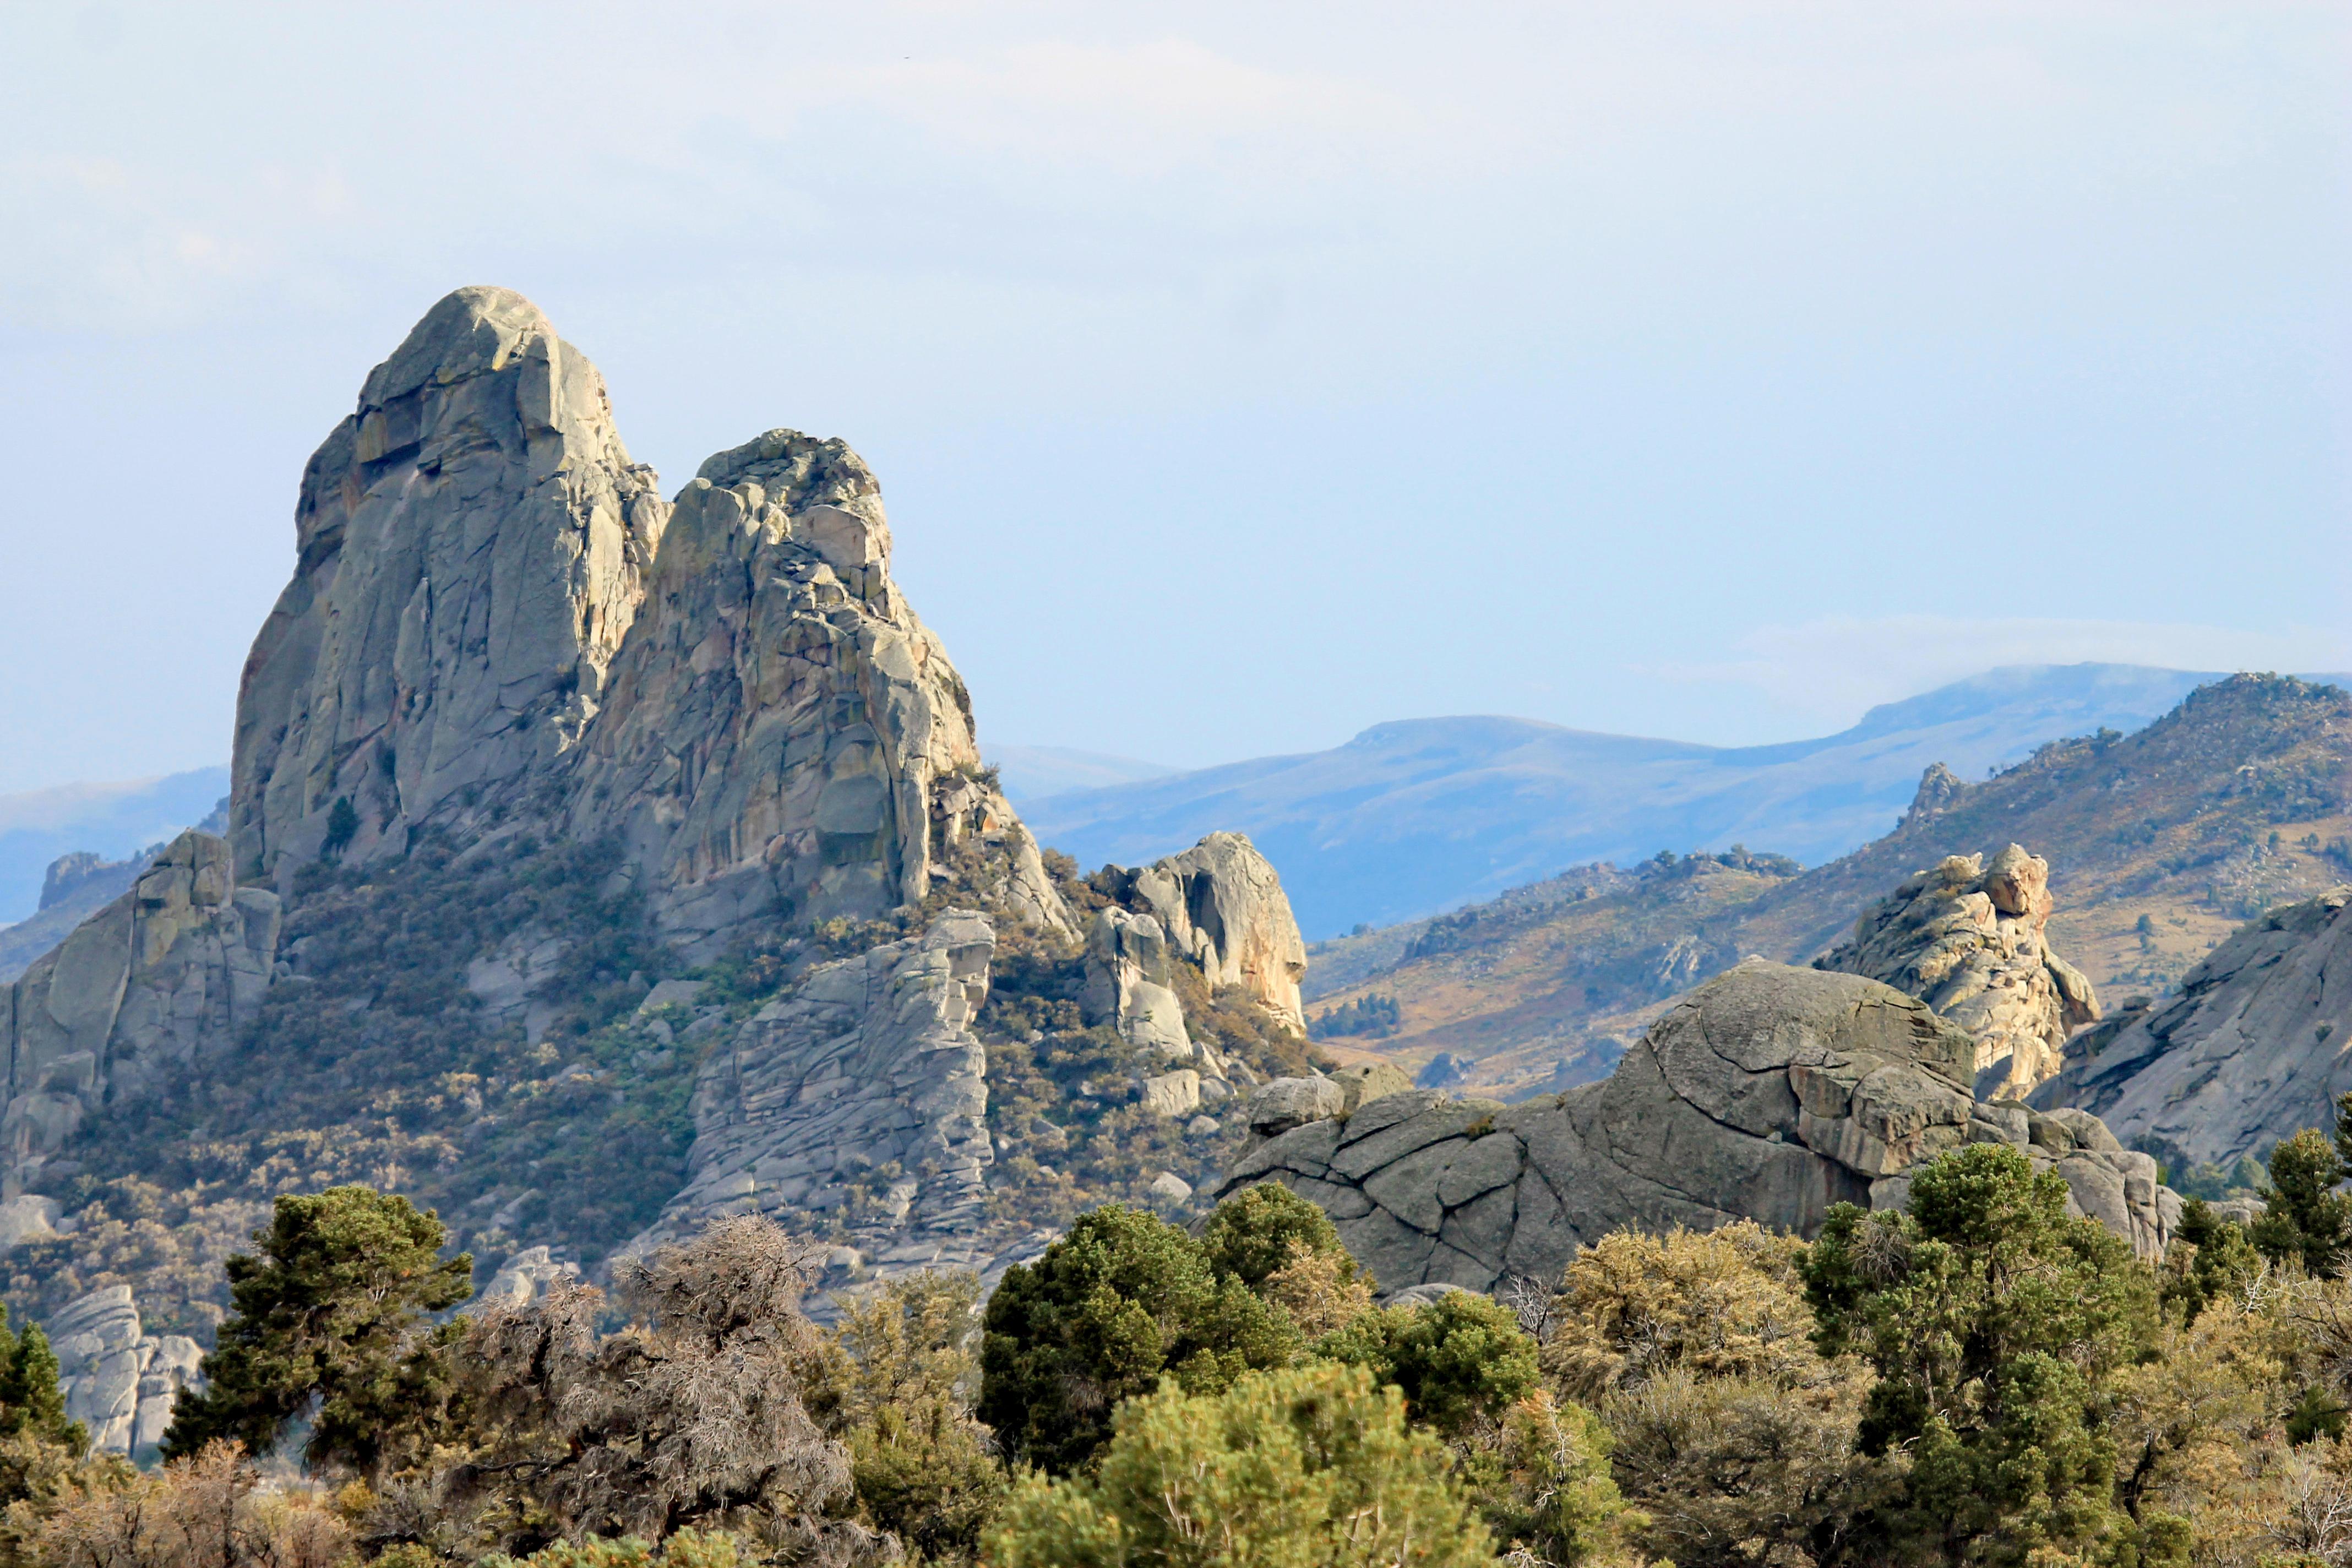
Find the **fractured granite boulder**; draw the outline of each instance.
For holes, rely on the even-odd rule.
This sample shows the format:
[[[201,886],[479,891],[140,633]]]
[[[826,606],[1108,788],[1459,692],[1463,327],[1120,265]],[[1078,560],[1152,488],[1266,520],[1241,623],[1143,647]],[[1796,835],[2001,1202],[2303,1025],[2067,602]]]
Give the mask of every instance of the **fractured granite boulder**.
[[[1515,1107],[1426,1089],[1380,1097],[1342,1118],[1338,1088],[1326,1080],[1278,1079],[1251,1101],[1252,1127],[1269,1135],[1237,1162],[1220,1194],[1277,1180],[1327,1209],[1349,1248],[1388,1291],[1436,1283],[1488,1290],[1512,1277],[1555,1282],[1578,1247],[1616,1229],[1710,1228],[1741,1217],[1809,1237],[1836,1202],[1899,1206],[1914,1166],[1970,1142],[2007,1142],[2066,1178],[2075,1208],[2108,1223],[2144,1256],[2160,1256],[2178,1214],[2178,1199],[2159,1188],[2153,1159],[2122,1150],[2093,1117],[2056,1121],[2011,1102],[1979,1102],[1967,1087],[1977,1043],[1917,999],[1864,977],[1749,961],[1699,987],[1635,1044],[1608,1079]]]
[[[2072,1031],[2100,1017],[2096,997],[2087,978],[2052,951],[2045,928],[2052,910],[2048,863],[2011,843],[1987,865],[1981,856],[1954,856],[1912,876],[1858,919],[1851,940],[1816,961],[1816,967],[1865,975],[1916,996],[1977,1039],[1971,1082],[1987,1098],[2020,1099],[2057,1071],[2062,1052]],[[1933,770],[1922,785],[1923,799],[1936,782]]]
[[[2072,1106],[2095,1114],[2135,1145],[2160,1148],[2183,1163],[2230,1163],[2308,1128],[2334,1125],[2336,1099],[2352,1087],[2352,886],[2342,886],[2306,901],[2272,910],[2233,934],[2184,976],[2178,993],[2155,1005],[2130,1005],[2068,1043],[2060,1072],[2035,1090],[2028,1103],[2043,1110]]]
[[[749,1018],[701,1068],[692,1103],[696,1130],[686,1187],[627,1250],[640,1251],[689,1236],[716,1217],[758,1212],[799,1227],[813,1215],[842,1219],[856,1252],[882,1269],[986,1265],[976,1240],[993,1152],[986,1127],[986,1053],[971,1026],[987,994],[995,932],[979,914],[950,911],[924,934],[812,969],[793,992]]]
[[[86,1425],[92,1450],[125,1454],[143,1453],[159,1445],[170,1423],[173,1405],[182,1388],[202,1385],[202,1350],[193,1339],[179,1335],[146,1336],[130,1285],[105,1286],[74,1300],[53,1315],[45,1327],[58,1362],[60,1388],[68,1417]]]
[[[1299,986],[1307,962],[1303,939],[1276,870],[1244,834],[1222,832],[1204,837],[1192,848],[1139,869],[1106,868],[1108,889],[1123,905],[1149,916],[1173,949],[1196,963],[1212,990],[1234,985],[1302,1034],[1306,1028]]]

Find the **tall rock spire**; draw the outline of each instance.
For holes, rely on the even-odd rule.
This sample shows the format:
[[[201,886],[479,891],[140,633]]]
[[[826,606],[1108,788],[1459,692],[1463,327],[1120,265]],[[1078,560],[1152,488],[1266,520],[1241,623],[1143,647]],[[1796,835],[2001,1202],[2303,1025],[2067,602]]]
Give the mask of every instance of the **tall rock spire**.
[[[364,384],[357,406],[310,458],[299,499],[297,571],[257,638],[243,676],[235,740],[231,834],[241,879],[315,858],[331,840],[354,857],[398,851],[416,824],[515,791],[573,744],[595,711],[607,669],[635,617],[667,514],[652,470],[632,462],[615,429],[603,378],[530,301],[507,289],[469,286],[441,300]]]
[[[761,916],[867,917],[923,901],[960,846],[982,847],[985,878],[1002,902],[1042,926],[1070,929],[1033,844],[982,770],[968,694],[936,636],[916,617],[889,577],[890,536],[875,475],[846,444],[777,429],[711,458],[680,494],[651,574],[648,599],[612,670],[606,704],[578,754],[566,827],[582,838],[618,834],[645,875],[653,904],[673,933],[707,941]]]

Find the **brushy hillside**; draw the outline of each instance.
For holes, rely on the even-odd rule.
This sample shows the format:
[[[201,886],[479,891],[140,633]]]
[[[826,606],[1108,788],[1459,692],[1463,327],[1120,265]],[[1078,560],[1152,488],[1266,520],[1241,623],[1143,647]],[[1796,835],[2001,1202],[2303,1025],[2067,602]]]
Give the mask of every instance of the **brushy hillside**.
[[[13,1307],[39,1318],[100,1285],[131,1284],[150,1331],[208,1336],[226,1304],[220,1269],[281,1195],[360,1182],[436,1210],[457,1244],[488,1262],[538,1244],[593,1269],[649,1223],[684,1184],[697,1069],[742,1020],[796,988],[814,966],[918,931],[944,908],[991,906],[1004,869],[968,845],[922,908],[885,921],[778,928],[769,940],[691,970],[653,931],[641,899],[614,878],[613,847],[543,839],[517,828],[461,850],[426,841],[396,864],[305,868],[280,947],[295,966],[231,1053],[191,1062],[167,1084],[93,1126],[40,1184],[65,1206],[60,1236],[11,1250],[1,1286]],[[1038,935],[1001,908],[990,998],[975,1027],[989,1054],[989,1125],[1000,1155],[990,1183],[989,1229],[1008,1237],[1054,1226],[1104,1201],[1154,1202],[1147,1184],[1167,1171],[1204,1190],[1223,1173],[1243,1133],[1237,1120],[1202,1131],[1144,1110],[1139,1080],[1160,1067],[1110,1028],[1085,1025],[1077,1005],[1084,968],[1076,944]],[[1196,968],[1179,963],[1175,980],[1191,1033],[1267,1077],[1305,1069],[1305,1042],[1232,992],[1213,997]],[[530,995],[495,1007],[467,984],[468,968],[529,950],[538,953]],[[640,1013],[654,983],[689,976],[709,983],[690,1015]],[[1054,866],[1064,896],[1081,911],[1108,901],[1060,859]],[[809,1215],[803,1228],[820,1238],[855,1215]]]
[[[1753,856],[1650,861],[1632,872],[1588,868],[1450,916],[1318,946],[1311,965],[1338,968],[1349,984],[1315,987],[1315,1015],[1374,994],[1398,1001],[1400,1026],[1386,1038],[1327,1041],[1418,1068],[1444,1050],[1478,1061],[1471,1081],[1523,1093],[1580,1081],[1669,997],[1748,953],[1801,963],[1842,939],[1859,912],[1912,872],[1950,855],[1996,851],[2013,840],[2050,860],[2057,908],[2049,926],[2056,950],[2084,970],[2109,1003],[2169,984],[2244,920],[2352,877],[2352,697],[2340,688],[2275,676],[2237,676],[2200,689],[2145,730],[2054,742],[1990,780],[1958,786],[1937,808],[1913,813],[1892,833],[1842,859],[1791,876],[1783,861]],[[1554,903],[1544,889],[1574,889],[1579,896]]]

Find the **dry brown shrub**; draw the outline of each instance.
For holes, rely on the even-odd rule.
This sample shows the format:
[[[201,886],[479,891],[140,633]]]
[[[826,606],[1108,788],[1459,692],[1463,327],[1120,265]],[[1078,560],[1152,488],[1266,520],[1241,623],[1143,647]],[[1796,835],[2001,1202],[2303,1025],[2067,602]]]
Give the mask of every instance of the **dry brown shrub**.
[[[1821,1360],[1808,1339],[1815,1324],[1794,1268],[1801,1244],[1744,1220],[1704,1234],[1677,1227],[1663,1237],[1617,1231],[1583,1248],[1570,1264],[1551,1309],[1551,1331],[1544,1351],[1545,1370],[1563,1394],[1587,1402],[1677,1369],[1700,1377],[1740,1376],[1788,1382],[1814,1378]]]
[[[215,1442],[195,1456],[146,1474],[115,1472],[106,1483],[76,1488],[26,1532],[25,1558],[42,1568],[331,1568],[353,1555],[353,1537],[348,1524],[323,1499],[303,1488],[261,1490],[259,1475],[236,1445]]]
[[[767,1542],[790,1561],[856,1561],[880,1549],[871,1533],[822,1517],[850,1492],[848,1450],[822,1433],[803,1405],[803,1373],[822,1352],[819,1333],[799,1310],[811,1255],[767,1220],[749,1215],[719,1222],[690,1243],[621,1267],[617,1294],[634,1320],[614,1334],[597,1334],[605,1298],[591,1287],[558,1289],[535,1305],[489,1310],[471,1328],[459,1351],[460,1375],[478,1423],[479,1451],[441,1473],[426,1497],[387,1495],[381,1522],[390,1533],[403,1510],[442,1526],[466,1521],[509,1550],[593,1537],[635,1536],[656,1542],[687,1527],[738,1531]]]
[[[1318,1338],[1372,1309],[1373,1300],[1369,1279],[1344,1251],[1317,1251],[1293,1240],[1287,1262],[1266,1278],[1259,1294],[1286,1310],[1300,1331],[1310,1339]]]

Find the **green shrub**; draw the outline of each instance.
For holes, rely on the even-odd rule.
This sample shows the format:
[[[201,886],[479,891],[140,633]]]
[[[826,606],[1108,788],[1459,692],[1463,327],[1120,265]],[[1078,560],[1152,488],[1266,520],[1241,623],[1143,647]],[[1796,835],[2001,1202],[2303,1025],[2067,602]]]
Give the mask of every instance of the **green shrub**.
[[[1244,1372],[1286,1365],[1298,1355],[1303,1342],[1286,1315],[1255,1296],[1235,1276],[1217,1277],[1193,1237],[1151,1214],[1114,1205],[1091,1211],[1034,1263],[1010,1268],[985,1310],[978,1415],[995,1430],[1009,1457],[1063,1474],[1086,1465],[1108,1437],[1119,1401],[1149,1393],[1168,1376],[1190,1394],[1219,1393]]]
[[[1220,1394],[1190,1394],[1171,1382],[1123,1405],[1096,1477],[1062,1480],[1032,1472],[1017,1483],[987,1552],[994,1568],[1315,1568],[1394,1563],[1439,1568],[1491,1563],[1491,1540],[1451,1472],[1451,1456],[1440,1440],[1408,1426],[1397,1391],[1377,1387],[1364,1369],[1321,1363],[1243,1376]]]
[[[1380,1383],[1400,1389],[1412,1419],[1447,1436],[1461,1436],[1477,1423],[1498,1421],[1504,1411],[1535,1386],[1538,1373],[1536,1343],[1520,1330],[1515,1312],[1491,1298],[1466,1290],[1452,1291],[1429,1303],[1365,1313],[1315,1342],[1318,1356],[1367,1368]]]

